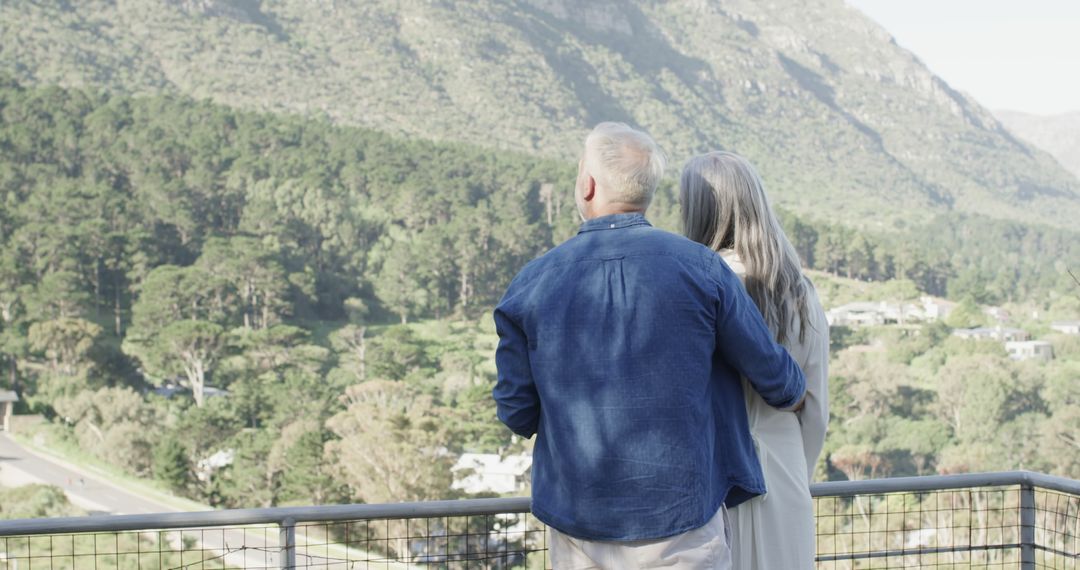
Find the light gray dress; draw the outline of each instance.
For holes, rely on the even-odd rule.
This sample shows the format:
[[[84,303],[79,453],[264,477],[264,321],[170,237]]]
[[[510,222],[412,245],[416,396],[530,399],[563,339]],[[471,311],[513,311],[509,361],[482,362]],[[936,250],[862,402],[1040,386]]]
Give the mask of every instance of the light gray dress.
[[[808,325],[804,340],[800,343],[799,320],[795,319],[784,346],[803,371],[807,382],[807,395],[804,408],[798,413],[780,411],[766,404],[756,392],[744,384],[749,422],[764,474],[767,494],[748,501],[731,510],[733,568],[737,570],[794,570],[814,568],[815,534],[812,498],[809,493],[809,484],[823,446],[828,422],[828,369],[829,331],[825,313],[814,289],[808,282]],[[719,253],[730,267],[745,281],[745,268],[734,251],[724,250]]]

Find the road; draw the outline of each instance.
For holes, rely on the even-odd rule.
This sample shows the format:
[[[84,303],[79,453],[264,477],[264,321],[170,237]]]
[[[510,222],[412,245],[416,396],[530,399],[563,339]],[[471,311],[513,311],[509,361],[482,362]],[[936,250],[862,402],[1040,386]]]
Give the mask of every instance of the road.
[[[54,485],[64,490],[70,501],[92,515],[139,514],[178,512],[177,508],[166,505],[124,489],[100,476],[66,463],[28,450],[0,431],[0,485],[9,486],[32,483],[40,483]],[[264,533],[260,528],[259,532],[238,530],[210,532],[184,531],[184,539],[189,537],[198,543],[199,547],[223,554],[228,565],[244,568],[277,568],[277,542],[276,529]],[[165,533],[165,540],[175,548],[183,543],[178,533]]]
[[[6,481],[28,483],[36,482],[57,486],[65,491],[72,503],[92,514],[143,514],[176,511],[176,509],[123,490],[96,477],[83,472],[79,472],[40,455],[32,453],[18,444],[6,434],[0,432],[0,483]]]
[[[0,486],[14,486],[31,483],[42,483],[54,485],[64,490],[71,502],[93,515],[136,514],[179,512],[177,508],[153,500],[121,487],[101,476],[71,464],[26,449],[4,433],[0,431]],[[222,555],[228,566],[248,569],[279,568],[277,528],[251,528],[209,531],[191,530],[183,532],[183,537],[196,542],[200,548]],[[302,545],[309,541],[312,545],[325,544],[325,538],[318,536],[305,536],[298,532],[297,567],[348,568],[357,563],[348,564],[342,559],[351,556],[353,560],[363,560],[368,554],[354,549],[348,553],[342,548],[313,547],[309,553]],[[167,532],[164,539],[175,549],[184,542],[177,532]],[[402,569],[410,565],[391,562],[379,563],[379,568]],[[184,552],[193,550],[189,545]]]

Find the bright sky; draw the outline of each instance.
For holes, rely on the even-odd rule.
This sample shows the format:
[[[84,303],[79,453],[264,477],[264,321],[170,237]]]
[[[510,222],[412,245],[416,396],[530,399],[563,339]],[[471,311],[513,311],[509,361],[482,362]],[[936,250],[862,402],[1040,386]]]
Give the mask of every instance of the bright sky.
[[[863,11],[889,31],[900,45],[910,50],[953,87],[971,95],[986,108],[1015,110],[1039,114],[1050,114],[1080,110],[1080,0],[846,0],[849,4]]]

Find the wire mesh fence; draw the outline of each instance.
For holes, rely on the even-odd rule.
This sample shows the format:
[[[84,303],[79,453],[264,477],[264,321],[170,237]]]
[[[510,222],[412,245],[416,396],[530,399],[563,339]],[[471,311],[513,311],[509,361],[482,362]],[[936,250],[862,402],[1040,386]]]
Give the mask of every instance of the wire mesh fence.
[[[817,533],[818,569],[876,568],[1018,568],[1021,560],[1020,487],[1005,488],[963,489],[908,493],[869,494],[844,497],[818,497],[815,502]]]
[[[163,570],[276,569],[284,567],[351,570],[424,568],[455,569],[505,569],[542,570],[550,567],[547,557],[546,528],[530,514],[507,514],[299,523],[286,528],[292,537],[285,538],[279,525],[219,528],[87,533],[0,537],[0,570]]]
[[[550,568],[545,527],[527,511],[527,501],[510,500],[466,501],[395,506],[317,507],[246,512],[235,521],[258,519],[261,524],[238,525],[218,524],[212,528],[193,528],[189,518],[181,521],[187,528],[123,530],[105,531],[106,523],[96,523],[100,532],[65,532],[61,521],[19,537],[11,523],[0,523],[0,570],[113,570],[313,568],[324,569],[506,569],[545,570]],[[870,481],[815,485],[818,568],[825,570],[908,568],[999,568],[1080,570],[1080,491],[1076,481],[1054,489],[1034,487],[1028,484],[981,484],[960,488],[954,479],[940,479],[951,482],[932,489],[925,480],[905,491],[904,484],[888,485]],[[216,512],[217,521],[230,518],[229,512]],[[102,522],[125,517],[101,517]],[[128,521],[128,528],[144,519]]]
[[[1072,494],[1049,490],[1035,489],[1034,494],[1035,509],[1034,524],[1035,559],[1036,567],[1055,570],[1080,570],[1080,494]]]
[[[541,523],[529,514],[499,514],[479,516],[310,523],[297,526],[296,568],[338,568],[361,569],[402,568],[479,569],[509,569],[542,570],[550,567],[547,555],[547,531]]]
[[[105,570],[178,569],[196,568],[210,570],[229,568],[278,568],[278,528],[271,526],[132,531],[0,537],[0,570],[66,570],[99,569]]]

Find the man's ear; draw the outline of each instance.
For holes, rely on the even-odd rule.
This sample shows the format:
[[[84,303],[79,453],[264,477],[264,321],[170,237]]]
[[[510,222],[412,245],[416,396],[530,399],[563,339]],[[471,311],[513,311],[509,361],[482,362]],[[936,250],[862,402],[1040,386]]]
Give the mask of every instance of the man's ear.
[[[587,175],[587,179],[585,185],[585,190],[583,198],[586,201],[591,201],[595,198],[596,192],[596,183],[595,179],[591,175]]]

